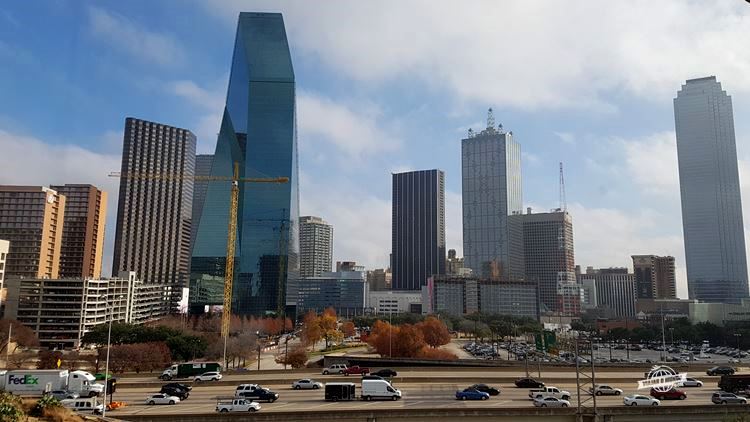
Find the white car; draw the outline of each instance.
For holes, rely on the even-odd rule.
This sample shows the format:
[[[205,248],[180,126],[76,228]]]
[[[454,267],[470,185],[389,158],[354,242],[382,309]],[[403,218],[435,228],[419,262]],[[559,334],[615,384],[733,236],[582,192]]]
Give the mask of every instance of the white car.
[[[701,387],[703,386],[703,382],[694,378],[686,378],[684,382],[682,383],[682,387]]]
[[[624,404],[630,406],[657,406],[660,404],[660,400],[648,396],[635,394],[633,395],[626,396],[622,399]]]
[[[171,396],[167,394],[161,393],[157,393],[159,394],[154,394],[146,398],[145,402],[147,405],[164,404],[174,405],[180,402],[179,398],[175,396]]]
[[[292,384],[292,388],[297,390],[302,389],[319,389],[323,387],[323,383],[315,381],[311,379],[301,379],[296,381]]]
[[[590,394],[592,392],[598,396],[605,395],[621,395],[624,391],[618,388],[614,388],[608,385],[598,385],[593,389],[589,389]]]
[[[559,399],[554,397],[545,397],[547,398],[534,399],[534,407],[570,407],[570,402],[566,400]]]
[[[200,375],[199,375],[194,378],[194,382],[201,383],[199,382],[208,381],[217,381],[222,379],[222,375],[218,372],[207,372]]]

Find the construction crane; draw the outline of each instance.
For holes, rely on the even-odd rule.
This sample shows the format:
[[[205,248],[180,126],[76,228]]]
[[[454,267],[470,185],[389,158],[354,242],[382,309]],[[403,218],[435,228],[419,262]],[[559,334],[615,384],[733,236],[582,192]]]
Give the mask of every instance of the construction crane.
[[[230,208],[228,228],[226,260],[222,317],[221,335],[224,341],[224,353],[226,362],[226,345],[229,334],[229,329],[231,317],[233,278],[234,280],[234,263],[237,226],[237,216],[239,193],[239,183],[285,183],[289,182],[289,177],[263,178],[247,178],[239,176],[239,163],[235,162],[232,176],[206,176],[186,175],[179,173],[140,173],[134,172],[128,173],[112,172],[108,176],[126,179],[162,181],[179,181],[188,180],[204,182],[231,182]]]

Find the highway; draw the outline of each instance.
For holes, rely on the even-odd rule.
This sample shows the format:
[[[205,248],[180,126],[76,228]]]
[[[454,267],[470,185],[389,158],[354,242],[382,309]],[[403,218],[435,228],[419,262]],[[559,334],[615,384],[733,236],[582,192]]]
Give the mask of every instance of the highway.
[[[233,396],[236,385],[242,383],[258,383],[280,394],[279,400],[273,403],[262,403],[262,412],[367,409],[379,408],[406,409],[504,408],[534,407],[528,396],[528,389],[516,388],[511,381],[526,374],[517,370],[495,370],[439,368],[435,370],[399,370],[399,376],[393,380],[394,386],[402,391],[403,399],[399,401],[379,401],[325,402],[323,390],[291,390],[291,382],[297,379],[309,377],[321,382],[346,381],[354,382],[359,389],[359,377],[324,376],[310,370],[299,372],[270,371],[259,374],[228,375],[221,383],[192,384],[193,389],[188,399],[174,406],[164,405],[150,406],[143,404],[147,396],[156,392],[163,383],[151,377],[123,378],[114,395],[114,401],[127,401],[128,407],[114,411],[109,415],[143,414],[213,413],[216,397]],[[716,384],[718,377],[697,376],[706,384],[701,388],[686,388],[687,400],[664,400],[662,406],[710,405],[711,394],[717,390]],[[636,381],[642,379],[643,371],[633,370],[629,372],[617,371],[609,372],[603,371],[597,374],[598,383],[606,383],[624,390],[624,394],[636,393]],[[454,396],[455,391],[477,382],[484,382],[500,389],[502,393],[485,401],[457,401]],[[558,369],[557,371],[543,371],[543,381],[568,391],[572,394],[570,401],[573,407],[577,405],[575,371]],[[599,406],[622,406],[622,397],[610,396],[601,396],[596,398]],[[591,395],[586,395],[581,399],[591,399]]]

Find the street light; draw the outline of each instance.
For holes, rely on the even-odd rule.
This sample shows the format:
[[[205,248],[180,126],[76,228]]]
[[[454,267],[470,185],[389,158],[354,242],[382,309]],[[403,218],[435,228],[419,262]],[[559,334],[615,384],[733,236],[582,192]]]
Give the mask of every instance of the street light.
[[[260,370],[261,350],[260,343],[260,338],[259,336],[260,332],[258,331],[256,331],[256,337],[258,352],[258,359],[257,368],[259,372]]]
[[[106,400],[108,380],[108,369],[110,354],[111,338],[111,334],[113,315],[114,307],[110,307],[110,317],[108,326],[107,347],[104,378],[105,378],[103,393],[103,401],[102,418],[106,417]],[[103,295],[106,302],[107,295]]]
[[[673,347],[674,345],[674,327],[670,327],[669,329],[670,333],[670,342]]]
[[[284,366],[284,370],[286,370],[288,358],[288,347],[289,337],[288,334],[285,338],[285,349]]]

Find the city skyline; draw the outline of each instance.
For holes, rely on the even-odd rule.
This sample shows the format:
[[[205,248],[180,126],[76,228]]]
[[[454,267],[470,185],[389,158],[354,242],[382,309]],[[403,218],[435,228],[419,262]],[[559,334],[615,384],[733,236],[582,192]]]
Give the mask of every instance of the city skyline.
[[[586,12],[575,7],[570,13],[632,23],[632,32],[596,41],[592,47],[603,60],[578,67],[591,52],[576,46],[563,57],[550,52],[569,39],[557,25],[545,29],[544,39],[553,40],[550,51],[528,37],[542,28],[539,21],[526,19],[529,10],[506,11],[500,6],[488,7],[485,12],[518,23],[519,46],[486,43],[493,29],[480,24],[468,39],[433,25],[424,36],[444,40],[443,58],[434,56],[421,43],[404,36],[404,50],[385,54],[381,40],[362,40],[370,55],[349,54],[347,43],[326,40],[343,40],[365,21],[379,29],[388,20],[362,6],[353,9],[348,25],[331,25],[342,16],[335,3],[314,9],[250,2],[241,4],[243,10],[281,9],[288,21],[293,59],[299,70],[301,213],[322,215],[342,233],[358,233],[336,239],[334,260],[355,260],[373,268],[387,266],[390,241],[390,171],[437,167],[446,170],[446,246],[462,254],[458,140],[468,128],[481,129],[480,119],[487,107],[495,108],[497,120],[513,128],[524,149],[524,205],[543,211],[557,206],[557,162],[566,162],[569,210],[578,223],[575,232],[577,262],[599,267],[629,265],[630,254],[674,255],[676,259],[679,296],[686,297],[684,255],[681,232],[671,99],[683,80],[715,74],[733,95],[738,116],[749,108],[750,87],[727,58],[714,58],[710,46],[672,47],[670,40],[693,40],[706,35],[707,28],[722,28],[711,38],[724,47],[739,46],[741,22],[749,13],[738,5],[697,11],[695,5],[680,6],[674,14],[669,2],[648,9],[652,18],[642,21],[644,5]],[[37,5],[16,5],[0,18],[9,23],[0,30],[0,56],[9,59],[1,87],[11,100],[0,107],[0,145],[6,158],[0,157],[0,184],[46,185],[69,183],[91,183],[110,193],[109,209],[114,211],[117,181],[105,177],[119,168],[118,132],[123,116],[134,115],[196,131],[199,138],[199,152],[211,152],[218,131],[237,8],[228,3],[185,7],[184,14],[202,16],[190,28],[164,18],[174,10],[150,10],[144,1],[105,8],[71,4],[70,10],[42,10]],[[600,51],[602,45],[628,40],[644,26],[663,35],[664,44],[626,49],[628,54]],[[43,77],[27,66],[50,51],[38,44],[54,34],[70,42],[58,45],[44,71],[57,74],[59,79]],[[736,128],[740,169],[749,169],[748,124],[738,120]],[[531,70],[551,64],[579,70],[548,77]],[[428,12],[439,23],[456,17],[439,4]],[[585,22],[570,35],[592,39],[592,26]],[[114,225],[109,218],[105,250],[111,260]],[[468,6],[457,11],[468,23],[481,6]],[[46,24],[34,38],[23,28],[32,21]],[[28,103],[43,88],[48,103]],[[469,56],[476,60],[469,70],[455,64]],[[26,157],[42,157],[34,174],[24,171],[35,163]],[[600,235],[614,240],[606,250],[599,247]],[[147,101],[155,90],[167,94],[159,101]],[[413,19],[414,9],[405,5],[401,13]],[[536,51],[530,64],[524,57],[524,51]],[[115,107],[104,100],[112,95],[120,100]],[[103,53],[92,63],[88,51]],[[409,25],[396,25],[388,31],[402,31]],[[561,13],[553,6],[539,13]],[[28,79],[45,81],[37,89]],[[359,231],[354,230],[363,219],[369,223]],[[490,46],[502,54],[485,54]],[[649,66],[633,62],[631,53]],[[71,59],[82,64],[68,70]],[[47,156],[64,162],[55,166]],[[670,33],[659,32],[659,27],[670,27]],[[65,28],[84,28],[77,33]]]

